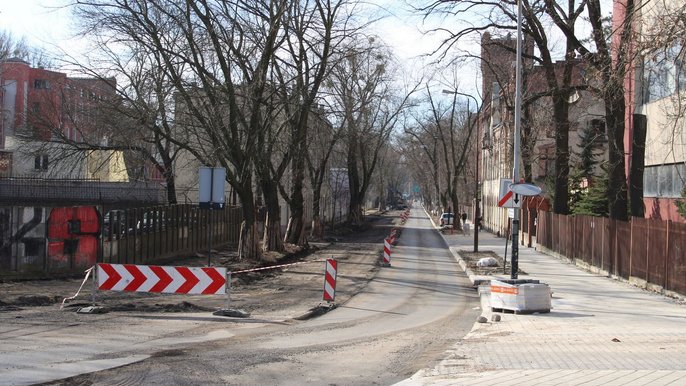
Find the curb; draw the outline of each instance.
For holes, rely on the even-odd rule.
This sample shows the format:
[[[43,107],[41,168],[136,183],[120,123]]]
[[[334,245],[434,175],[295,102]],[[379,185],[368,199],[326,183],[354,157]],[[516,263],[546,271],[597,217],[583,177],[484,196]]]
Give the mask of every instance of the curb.
[[[468,268],[466,263],[461,257],[458,251],[453,248],[455,247],[448,247],[451,253],[467,276],[474,287],[477,287],[481,285],[489,285],[492,279],[497,279],[497,277],[488,276],[475,274],[472,270]]]
[[[437,229],[439,234],[449,248],[448,248],[454,258],[468,277],[473,286],[476,290],[481,285],[490,285],[491,280],[498,279],[498,277],[479,275],[475,274],[472,270],[468,268],[466,263],[461,257],[455,248],[451,246],[445,238],[445,235],[442,233],[433,220],[432,216],[423,208],[426,214],[430,220],[434,228]]]

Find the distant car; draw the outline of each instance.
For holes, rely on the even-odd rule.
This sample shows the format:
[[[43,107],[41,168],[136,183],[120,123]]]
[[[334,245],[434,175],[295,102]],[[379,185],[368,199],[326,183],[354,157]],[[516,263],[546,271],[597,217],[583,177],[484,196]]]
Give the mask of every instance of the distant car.
[[[454,215],[453,213],[449,213],[445,212],[447,213],[443,213],[440,218],[440,226],[444,226],[449,225],[449,224],[454,225]]]

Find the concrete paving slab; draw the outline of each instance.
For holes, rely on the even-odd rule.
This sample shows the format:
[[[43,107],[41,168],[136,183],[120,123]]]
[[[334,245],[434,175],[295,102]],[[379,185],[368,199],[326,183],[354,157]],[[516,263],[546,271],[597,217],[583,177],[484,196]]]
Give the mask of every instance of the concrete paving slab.
[[[538,385],[653,385],[686,384],[686,305],[681,301],[641,289],[607,277],[587,272],[568,262],[542,253],[533,248],[519,246],[519,266],[528,275],[519,275],[523,279],[538,279],[552,288],[551,313],[529,315],[501,313],[501,322],[491,322],[492,312],[488,304],[488,296],[482,295],[482,314],[490,321],[486,323],[475,323],[470,333],[444,353],[442,360],[433,367],[421,370],[399,385],[459,385],[463,384]],[[494,251],[502,257],[505,252],[505,239],[483,231],[479,235],[479,249]],[[456,250],[472,246],[472,239],[450,234],[442,236],[458,260]],[[472,282],[479,278],[468,271]]]

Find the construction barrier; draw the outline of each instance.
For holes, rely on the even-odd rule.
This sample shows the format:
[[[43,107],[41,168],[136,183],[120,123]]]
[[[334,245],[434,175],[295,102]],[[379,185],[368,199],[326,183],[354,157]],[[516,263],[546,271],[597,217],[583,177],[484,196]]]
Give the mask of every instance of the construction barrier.
[[[79,289],[74,296],[63,299],[60,309],[64,308],[65,303],[77,297],[91,274],[95,273],[93,280],[93,286],[92,307],[83,307],[91,310],[83,313],[100,313],[94,310],[103,307],[96,307],[95,292],[99,290],[186,294],[204,294],[208,295],[227,294],[226,308],[215,312],[213,315],[245,317],[250,315],[242,310],[231,310],[230,306],[231,276],[237,274],[276,269],[298,265],[326,261],[324,300],[332,303],[335,298],[335,294],[337,263],[336,259],[326,259],[300,262],[262,267],[230,272],[224,267],[186,267],[164,266],[150,266],[127,264],[112,264],[100,263],[85,271],[86,275]]]
[[[385,240],[384,238],[384,246],[383,261],[383,265],[386,266],[390,266],[391,264],[391,246],[390,239],[386,238]]]
[[[329,302],[333,302],[335,298],[335,294],[337,271],[337,261],[334,259],[327,259],[325,265],[325,276],[323,296],[323,300]]]
[[[227,269],[218,267],[190,267],[154,266],[123,264],[109,264],[99,263],[96,272],[99,290],[144,292],[186,294],[209,294],[214,295],[227,293]]]

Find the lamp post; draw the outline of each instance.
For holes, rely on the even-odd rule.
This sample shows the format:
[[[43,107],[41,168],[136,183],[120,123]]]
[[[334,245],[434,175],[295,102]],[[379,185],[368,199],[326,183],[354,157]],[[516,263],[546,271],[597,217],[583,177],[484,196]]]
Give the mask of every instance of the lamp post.
[[[474,219],[474,232],[473,252],[478,252],[478,234],[480,223],[479,184],[479,142],[478,137],[479,133],[480,113],[481,107],[480,109],[478,101],[474,96],[454,90],[447,90],[445,89],[441,91],[445,94],[459,95],[473,99],[477,107],[476,116],[476,125],[477,131],[474,140],[476,150],[475,151],[475,179],[474,198],[475,202]],[[469,112],[469,101],[468,99],[467,108]]]
[[[517,34],[516,57],[515,109],[514,114],[515,126],[513,156],[513,183],[519,183],[520,178],[519,161],[520,163],[521,129],[521,107],[522,85],[522,1],[519,0],[517,11]],[[518,261],[519,259],[518,244],[520,213],[520,208],[514,208],[514,217],[512,223],[512,246],[511,269],[511,279],[514,280],[518,279]]]

